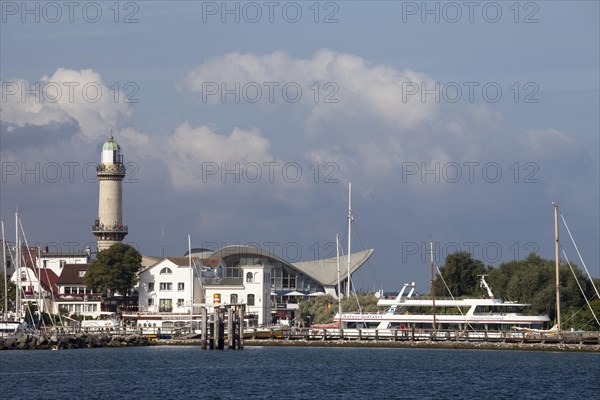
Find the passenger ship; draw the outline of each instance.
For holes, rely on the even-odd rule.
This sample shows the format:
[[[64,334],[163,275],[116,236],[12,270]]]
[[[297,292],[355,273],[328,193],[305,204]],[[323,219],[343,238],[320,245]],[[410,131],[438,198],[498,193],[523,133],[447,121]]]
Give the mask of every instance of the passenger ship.
[[[341,319],[339,313],[333,318],[346,330],[359,329],[388,330],[433,329],[434,319],[437,330],[466,331],[508,331],[520,328],[537,329],[547,329],[550,319],[548,315],[527,315],[524,310],[532,304],[509,302],[505,302],[500,299],[494,298],[493,294],[482,275],[481,284],[487,291],[489,298],[445,299],[416,299],[412,297],[415,289],[415,283],[405,284],[395,299],[380,299],[377,305],[388,307],[386,312],[381,314],[369,313],[341,313]],[[435,304],[435,318],[433,312]]]

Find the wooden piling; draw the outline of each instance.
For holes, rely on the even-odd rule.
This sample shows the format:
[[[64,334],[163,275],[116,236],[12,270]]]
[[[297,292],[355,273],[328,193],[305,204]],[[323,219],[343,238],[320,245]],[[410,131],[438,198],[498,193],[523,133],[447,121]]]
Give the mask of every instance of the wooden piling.
[[[207,312],[206,307],[202,307],[201,310],[202,319],[201,322],[201,349],[206,350],[207,348],[207,327],[208,329]]]
[[[238,349],[243,349],[244,347],[244,307],[245,306],[241,305],[238,310],[239,314],[238,322],[239,326],[238,333]]]
[[[228,320],[227,324],[228,330],[228,349],[235,349],[235,333],[233,317],[233,310],[230,306],[227,311],[228,315]]]

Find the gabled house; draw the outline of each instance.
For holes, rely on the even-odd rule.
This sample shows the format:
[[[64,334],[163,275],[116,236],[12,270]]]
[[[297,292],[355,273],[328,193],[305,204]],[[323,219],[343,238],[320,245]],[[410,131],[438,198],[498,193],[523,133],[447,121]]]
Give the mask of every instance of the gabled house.
[[[84,277],[91,264],[64,264],[61,273],[55,285],[58,287],[58,294],[54,300],[54,312],[58,313],[61,309],[65,310],[70,314],[90,316],[95,318],[99,316],[101,309],[101,297],[99,293],[95,293],[86,287],[84,281]]]
[[[201,299],[200,275],[201,269],[200,259],[192,258],[192,266],[190,270],[190,259],[186,257],[166,257],[139,272],[139,285],[138,289],[139,299],[138,308],[140,312],[161,313],[189,314],[192,310],[192,285],[194,288],[194,303],[199,303]]]

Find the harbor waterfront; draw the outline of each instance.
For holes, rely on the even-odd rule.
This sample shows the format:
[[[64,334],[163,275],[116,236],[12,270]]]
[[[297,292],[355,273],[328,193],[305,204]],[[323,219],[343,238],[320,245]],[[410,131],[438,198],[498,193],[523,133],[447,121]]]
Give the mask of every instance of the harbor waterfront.
[[[600,353],[600,332],[564,332],[560,333],[546,332],[480,332],[476,331],[468,332],[431,331],[367,330],[355,332],[351,330],[327,329],[272,329],[246,329],[240,344],[235,340],[231,342],[226,334],[205,337],[194,333],[185,332],[163,334],[158,330],[153,334],[143,334],[126,330],[69,332],[65,331],[29,334],[24,333],[18,336],[0,337],[0,350],[57,350],[107,347],[150,346],[157,345],[180,346],[194,346],[204,349],[242,349],[246,346],[338,347],[421,348],[472,349],[591,352]],[[221,341],[221,346],[216,345]]]
[[[418,349],[256,347],[248,347],[241,351],[203,351],[197,346],[153,346],[149,347],[108,348],[61,351],[0,352],[0,377],[3,399],[78,398],[166,398],[175,399],[190,398],[223,399],[256,398],[273,399],[277,398],[302,399],[314,397],[332,399],[359,398],[498,398],[561,399],[594,398],[600,389],[600,354],[514,351]]]

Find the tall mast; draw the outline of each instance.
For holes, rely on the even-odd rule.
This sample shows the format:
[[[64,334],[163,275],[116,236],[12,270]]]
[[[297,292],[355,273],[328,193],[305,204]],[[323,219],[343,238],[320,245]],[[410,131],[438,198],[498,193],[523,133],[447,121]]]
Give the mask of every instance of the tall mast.
[[[349,204],[348,211],[348,243],[347,266],[347,278],[348,280],[346,290],[346,297],[348,298],[350,297],[351,275],[350,277],[351,261],[351,226],[353,218],[352,215],[352,208],[351,204],[352,200],[351,189],[351,182],[349,182],[348,191]]]
[[[336,251],[337,269],[338,291],[338,313],[340,320],[340,324],[341,322],[342,313],[341,302],[341,293],[340,272],[340,264],[339,243],[339,236],[340,235],[336,234]]]
[[[558,204],[553,202],[554,211],[555,229],[555,264],[556,286],[556,305],[557,325],[559,332],[561,329],[560,304],[559,274],[559,242],[558,219]]]
[[[194,294],[194,277],[192,265],[191,239],[191,237],[189,233],[188,235],[188,253],[190,273],[190,279],[191,277],[190,284],[191,293],[190,298],[190,314],[191,318],[193,318],[193,314]],[[192,329],[192,320],[190,320],[190,329]]]
[[[433,325],[434,337],[435,337],[437,321],[436,320],[436,316],[435,293],[435,285],[434,281],[435,275],[434,268],[433,245],[433,243],[431,239],[430,241],[430,250],[431,272],[431,292],[432,296],[433,314]]]
[[[21,298],[20,294],[21,290],[21,254],[19,235],[18,228],[19,223],[18,216],[18,209],[15,213],[15,244],[16,248],[15,253],[16,280],[16,301],[15,312],[19,322],[21,318]]]
[[[0,220],[1,229],[2,237],[2,245],[3,263],[4,285],[4,308],[3,319],[7,321],[8,311],[8,284],[7,269],[6,244],[4,226],[4,221]]]

